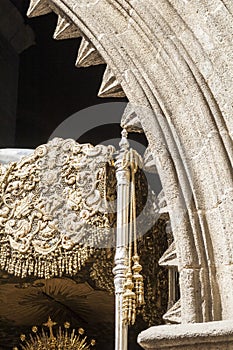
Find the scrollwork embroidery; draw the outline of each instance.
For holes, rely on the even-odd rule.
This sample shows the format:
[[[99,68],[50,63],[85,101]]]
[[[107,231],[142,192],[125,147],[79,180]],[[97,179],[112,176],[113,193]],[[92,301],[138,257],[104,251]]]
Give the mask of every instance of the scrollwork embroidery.
[[[49,277],[66,273],[73,274],[78,271],[92,253],[93,247],[97,244],[103,244],[109,240],[111,224],[105,194],[102,190],[106,185],[106,165],[112,161],[114,147],[99,145],[95,147],[89,144],[81,145],[70,139],[66,140],[55,138],[47,144],[39,146],[30,156],[23,158],[19,163],[11,163],[6,167],[1,166],[0,171],[0,255],[0,267],[20,277],[32,274],[39,277]]]

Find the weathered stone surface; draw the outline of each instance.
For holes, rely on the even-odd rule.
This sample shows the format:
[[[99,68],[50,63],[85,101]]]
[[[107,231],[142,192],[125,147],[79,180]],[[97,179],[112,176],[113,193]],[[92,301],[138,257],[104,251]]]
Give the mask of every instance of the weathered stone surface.
[[[177,256],[175,244],[173,241],[172,243],[160,259],[159,262],[160,265],[163,266],[178,266]]]
[[[193,349],[202,350],[233,350],[233,329],[231,321],[219,321],[221,322],[198,323],[194,324],[176,325],[162,326],[152,327],[145,331],[139,334],[138,339],[139,344],[145,349],[156,350],[162,349],[165,350],[195,350]]]
[[[88,67],[94,65],[104,64],[105,62],[98,52],[95,48],[87,39],[83,38],[80,45],[77,58],[76,65],[78,67]]]
[[[58,18],[57,25],[54,33],[53,38],[57,40],[75,38],[79,37],[82,35],[81,33],[76,26],[67,20],[66,18],[59,15]]]
[[[158,174],[157,173],[156,163],[156,159],[155,159],[152,151],[151,150],[148,146],[145,152],[143,157],[144,165],[144,170],[150,173]]]
[[[141,126],[140,119],[140,115],[138,115],[138,111],[140,113],[135,106],[129,103],[128,102],[126,109],[125,109],[121,119],[121,127],[126,129],[129,132],[135,132],[142,133],[143,131],[142,124]]]
[[[49,6],[49,2],[46,0],[32,0],[30,3],[30,5],[27,14],[29,17],[33,17],[43,15],[52,12],[52,10]]]
[[[177,324],[181,323],[181,302],[179,299],[163,316],[164,321],[167,323],[172,324]]]
[[[125,94],[121,86],[115,77],[109,66],[108,65],[105,71],[98,95],[100,97],[125,97]]]

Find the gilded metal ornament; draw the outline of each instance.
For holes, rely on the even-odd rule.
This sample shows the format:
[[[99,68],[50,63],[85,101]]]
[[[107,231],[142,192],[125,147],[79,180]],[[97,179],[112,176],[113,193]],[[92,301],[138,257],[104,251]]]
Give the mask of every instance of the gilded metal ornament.
[[[20,347],[23,350],[79,350],[88,350],[95,346],[95,340],[87,341],[87,337],[84,335],[85,330],[81,328],[76,331],[76,329],[70,330],[70,323],[65,321],[64,328],[60,326],[55,332],[54,328],[57,324],[54,320],[53,322],[49,315],[48,321],[42,325],[48,328],[49,332],[47,332],[43,327],[41,333],[38,330],[37,326],[33,326],[32,329],[33,334],[27,337],[23,333],[20,337],[21,342]],[[18,350],[17,347],[12,350]]]

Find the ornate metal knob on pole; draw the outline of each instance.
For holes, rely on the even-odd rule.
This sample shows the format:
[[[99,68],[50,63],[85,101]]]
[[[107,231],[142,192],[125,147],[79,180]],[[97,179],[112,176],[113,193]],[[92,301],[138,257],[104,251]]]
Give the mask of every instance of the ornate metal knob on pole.
[[[127,130],[122,130],[122,139],[120,143],[120,150],[115,165],[116,169],[117,187],[117,222],[116,245],[115,266],[113,270],[114,275],[115,295],[115,350],[127,350],[128,340],[128,328],[123,319],[123,295],[124,291],[125,275],[127,267],[127,257],[128,235],[128,226],[129,204],[130,175],[130,171],[127,164],[124,160],[129,148],[129,144],[127,140]]]

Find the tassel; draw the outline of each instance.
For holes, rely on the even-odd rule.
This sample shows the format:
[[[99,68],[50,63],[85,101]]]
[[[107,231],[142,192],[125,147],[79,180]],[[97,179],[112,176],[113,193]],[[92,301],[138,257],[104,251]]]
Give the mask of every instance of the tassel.
[[[131,149],[126,155],[124,161],[124,166],[129,166],[131,173],[131,180],[130,203],[129,227],[128,244],[128,267],[126,271],[124,288],[123,301],[123,321],[128,325],[134,325],[136,318],[136,307],[144,304],[144,288],[143,277],[140,272],[142,271],[142,267],[139,262],[139,257],[137,251],[137,238],[136,215],[136,205],[135,182],[135,173],[137,172],[138,168],[140,162],[137,153]],[[134,254],[132,257],[132,244],[134,248]],[[132,262],[134,263],[132,267]]]
[[[142,269],[142,267],[139,263],[139,257],[136,253],[136,255],[134,255],[132,259],[134,263],[133,268],[132,266],[133,274],[133,278],[135,291],[136,297],[136,302],[137,306],[140,306],[144,304],[145,303],[144,298],[144,286],[143,277],[140,273]]]
[[[125,291],[123,295],[123,320],[126,324],[130,325],[129,324],[133,325],[135,323],[136,315],[136,296],[134,292],[133,291],[134,285],[132,279],[132,274],[130,270],[126,273]]]
[[[140,159],[138,155],[134,150],[131,149],[126,153],[123,166],[130,168],[131,176],[130,204],[129,217],[129,223],[128,246],[128,267],[126,271],[123,298],[122,312],[123,318],[123,322],[128,325],[134,325],[136,318],[136,307],[144,304],[144,288],[143,277],[140,272],[142,271],[142,267],[139,263],[139,257],[137,251],[137,246],[136,207],[135,180],[135,175],[140,165]],[[132,257],[132,255],[132,248],[134,253]]]
[[[137,171],[138,167],[137,163],[135,167],[135,165],[131,159],[132,184],[131,194],[132,200],[132,211],[133,221],[134,243],[134,254],[132,258],[132,259],[134,263],[132,268],[133,274],[133,278],[134,286],[136,297],[136,306],[140,306],[144,304],[144,286],[143,277],[140,272],[142,271],[142,267],[139,262],[139,259],[137,247],[137,238],[136,217],[136,204],[135,183],[135,174]]]

